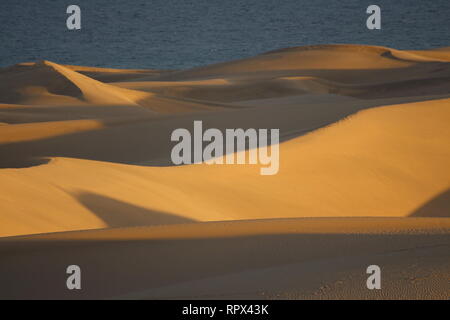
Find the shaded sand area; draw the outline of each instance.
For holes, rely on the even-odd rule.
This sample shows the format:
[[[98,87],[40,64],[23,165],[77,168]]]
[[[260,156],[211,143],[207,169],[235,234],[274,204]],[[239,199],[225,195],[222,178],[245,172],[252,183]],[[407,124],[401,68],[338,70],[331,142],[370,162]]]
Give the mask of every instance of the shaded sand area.
[[[70,299],[89,298],[144,299],[282,299],[374,298],[447,299],[449,290],[448,276],[450,271],[448,260],[450,224],[448,220],[432,218],[298,218],[244,221],[197,223],[147,227],[123,228],[61,233],[19,238],[11,238],[0,241],[0,253],[4,258],[0,266],[0,273],[9,275],[2,280],[2,298],[59,298]],[[65,289],[65,267],[76,262],[82,268],[83,290],[75,292]],[[366,267],[375,263],[382,267],[382,290],[371,291],[366,288]]]
[[[62,65],[47,61],[24,63],[0,70],[0,237],[0,298],[250,298],[285,299],[390,298],[449,299],[450,291],[450,50],[404,51],[380,47],[349,45],[323,45],[284,49],[249,58],[187,70],[120,70]],[[193,120],[202,120],[204,128],[280,128],[280,171],[274,176],[260,176],[260,165],[172,165],[170,135],[175,128],[193,129]],[[65,291],[65,266],[78,263],[83,269],[83,291]],[[367,265],[379,264],[383,271],[382,291],[370,291],[365,287]]]

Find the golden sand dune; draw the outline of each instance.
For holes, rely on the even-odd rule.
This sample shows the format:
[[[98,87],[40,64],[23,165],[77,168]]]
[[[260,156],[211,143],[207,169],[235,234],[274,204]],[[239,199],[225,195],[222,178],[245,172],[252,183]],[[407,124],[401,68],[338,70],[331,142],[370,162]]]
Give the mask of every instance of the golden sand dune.
[[[299,75],[304,76],[316,76],[325,79],[357,84],[369,83],[383,79],[388,82],[414,78],[426,75],[431,78],[443,75],[448,76],[450,71],[448,66],[449,54],[445,51],[439,51],[440,57],[434,57],[427,51],[420,51],[410,52],[381,47],[356,45],[319,45],[284,49],[270,52],[255,57],[212,65],[198,68],[161,75],[160,79],[172,79],[177,80],[215,78],[219,77],[239,80],[247,79],[270,78],[274,75],[283,76]]]
[[[446,51],[401,51],[382,47],[349,45],[322,45],[284,49],[245,59],[202,67],[189,70],[162,74],[158,77],[145,77],[113,84],[120,87],[158,93],[170,96],[223,102],[279,97],[309,93],[329,93],[366,99],[447,94],[450,90],[450,54]]]
[[[125,90],[120,90],[87,77],[60,65],[47,61],[42,61],[31,66],[26,66],[20,65],[4,70],[0,75],[2,79],[2,85],[0,91],[2,95],[2,102],[7,103],[38,104],[47,104],[53,102],[58,103],[62,102],[75,104],[84,102],[86,103],[109,104],[135,104],[136,100],[142,99],[146,96],[141,93]]]
[[[51,279],[51,274],[66,263],[68,251],[81,265],[97,270],[87,276],[92,289],[85,290],[82,297],[197,298],[356,298],[449,298],[444,279],[449,276],[450,176],[450,50],[406,51],[363,45],[322,45],[284,49],[245,59],[181,71],[123,70],[59,65],[51,62],[25,63],[0,70],[0,237],[27,236],[0,240],[0,277],[7,274],[6,291],[0,289],[0,297],[75,297],[57,288],[59,279]],[[172,166],[170,134],[177,128],[192,129],[194,120],[202,120],[204,128],[216,128],[223,132],[228,128],[280,128],[280,167],[277,175],[260,176],[261,165],[215,165],[201,164]],[[376,293],[365,290],[365,266],[377,262],[387,267],[386,291]],[[38,281],[26,281],[30,266],[39,262],[44,272]],[[48,284],[47,290],[39,291],[40,279]],[[103,277],[122,280],[108,283],[98,280]],[[63,232],[39,236],[31,234]]]
[[[118,208],[121,220],[130,205],[130,211],[156,213],[196,221],[277,218],[284,217],[351,216],[410,216],[426,204],[442,195],[448,197],[446,192],[450,187],[450,172],[448,168],[450,129],[447,125],[450,114],[450,99],[370,109],[324,128],[283,143],[280,149],[280,172],[273,176],[261,176],[257,165],[195,165],[176,167],[149,167],[61,158],[57,158],[48,164],[20,170],[6,169],[0,171],[4,185],[0,186],[2,195],[8,198],[1,232],[6,235],[18,234],[15,230],[23,228],[29,233],[70,230],[105,226],[95,215],[107,220],[110,211],[113,226],[121,226],[115,220],[114,206]],[[73,227],[67,228],[72,220],[64,215],[56,217],[54,211],[70,213],[67,203],[73,203]],[[81,213],[89,212],[85,224],[79,224]],[[25,193],[24,184],[32,187],[29,194]],[[23,196],[34,200],[22,204]],[[436,214],[449,217],[449,210]],[[429,215],[436,215],[434,209]]]
[[[120,106],[143,107],[154,112],[167,113],[201,110],[207,110],[212,107],[193,102],[180,102],[157,96],[147,92],[125,89],[100,82],[74,71],[75,67],[70,68],[47,61],[42,61],[31,65],[17,65],[0,71],[0,77],[2,81],[0,85],[0,103],[10,104],[41,105],[79,105],[83,106],[87,104],[105,106],[105,105]],[[132,109],[130,113],[136,113]],[[139,74],[140,70],[134,73]]]

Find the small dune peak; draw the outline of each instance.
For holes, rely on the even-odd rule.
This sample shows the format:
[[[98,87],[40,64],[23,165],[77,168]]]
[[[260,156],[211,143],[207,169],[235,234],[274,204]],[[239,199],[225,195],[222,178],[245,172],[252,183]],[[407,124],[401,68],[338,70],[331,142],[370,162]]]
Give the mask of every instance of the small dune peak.
[[[137,102],[148,97],[147,93],[120,88],[106,84],[70,69],[71,68],[43,59],[35,62],[12,68],[0,73],[0,103],[54,104],[81,103],[91,103],[95,104],[112,105],[118,104],[123,105],[137,105]]]

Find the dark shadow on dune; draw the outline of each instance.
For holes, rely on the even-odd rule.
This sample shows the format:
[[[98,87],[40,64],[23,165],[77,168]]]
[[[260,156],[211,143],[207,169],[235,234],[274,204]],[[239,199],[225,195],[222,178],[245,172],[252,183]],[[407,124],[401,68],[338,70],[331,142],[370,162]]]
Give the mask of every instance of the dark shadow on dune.
[[[76,195],[77,200],[88,209],[93,212],[96,216],[102,220],[110,227],[126,227],[147,225],[177,224],[193,222],[193,220],[171,214],[151,210],[98,194],[87,192],[83,192]]]
[[[323,115],[311,113],[300,118],[293,116],[286,118],[287,114],[298,106],[285,108],[280,107],[276,112],[271,108],[259,108],[256,114],[254,108],[225,112],[234,114],[230,116],[218,117],[216,112],[200,113],[154,119],[137,120],[129,123],[112,125],[108,124],[100,130],[93,130],[67,134],[33,141],[0,144],[0,168],[9,168],[11,164],[22,163],[31,157],[63,157],[147,166],[175,166],[171,160],[171,149],[179,142],[171,141],[171,134],[175,129],[184,128],[191,132],[193,138],[193,122],[200,119],[203,123],[203,132],[209,128],[216,128],[221,131],[224,136],[227,128],[260,129],[283,128],[280,132],[280,143],[289,140],[330,124],[351,115],[360,109],[355,106],[347,106],[328,115],[323,120]],[[225,140],[223,149],[226,154],[225,149]],[[305,106],[306,109],[313,106]]]
[[[302,79],[295,80],[295,77],[303,78],[308,77],[309,72],[302,72],[302,75],[291,74],[283,75],[287,77],[294,77],[289,80],[284,79],[282,74],[280,77],[261,79],[250,79],[231,82],[230,84],[218,86],[177,86],[154,89],[160,93],[171,97],[196,99],[204,101],[229,102],[292,96],[315,92],[314,90],[304,88],[301,83],[306,80]],[[416,77],[394,80],[388,75],[384,81],[376,80],[365,83],[364,81],[356,82],[356,79],[351,83],[345,83],[340,80],[336,80],[326,79],[329,74],[328,70],[326,74],[315,74],[311,72],[309,76],[314,77],[308,82],[313,82],[317,85],[320,86],[329,93],[362,99],[371,99],[430,96],[435,95],[447,95],[450,91],[450,75],[446,75],[429,77]],[[351,74],[346,71],[344,74]]]
[[[14,169],[23,168],[28,168],[41,165],[48,164],[51,160],[52,159],[42,158],[24,158],[22,159],[1,161],[0,169],[3,168],[10,168]]]
[[[384,83],[410,80],[423,78],[423,83],[430,79],[448,77],[450,74],[450,62],[443,62],[429,61],[405,67],[365,69],[291,69],[253,70],[245,70],[245,68],[236,68],[227,66],[230,62],[221,63],[214,65],[209,65],[171,73],[163,74],[158,78],[148,80],[163,81],[188,81],[221,78],[235,79],[240,81],[247,80],[260,80],[271,79],[279,77],[291,77],[295,76],[310,77],[316,77],[343,84],[356,85],[363,84],[367,85],[380,83],[380,79],[384,79]]]
[[[127,71],[119,72],[111,72],[99,70],[97,71],[79,70],[75,67],[74,71],[84,75],[93,79],[99,81],[106,83],[119,82],[135,81],[139,81],[140,78],[145,77],[151,79],[152,77],[155,78],[163,74],[172,72],[174,71],[168,70],[143,70],[132,72],[134,71],[126,72]]]
[[[150,110],[134,106],[106,105],[97,106],[85,105],[71,105],[49,106],[31,105],[29,106],[21,105],[4,109],[0,109],[0,122],[5,122],[9,124],[22,124],[58,121],[62,121],[106,119],[126,119],[132,117],[144,117],[155,116]]]
[[[398,257],[397,262],[406,256],[405,266],[421,265],[427,261],[433,265],[448,265],[449,257],[445,254],[449,244],[449,234],[373,234],[369,236],[358,234],[279,234],[218,237],[214,233],[199,234],[192,238],[170,233],[153,237],[152,230],[139,229],[135,232],[127,229],[127,236],[121,239],[113,237],[104,239],[100,230],[91,232],[92,238],[72,239],[69,232],[66,237],[62,234],[54,239],[42,240],[33,237],[4,239],[0,243],[0,256],[4,259],[0,265],[0,298],[7,299],[103,299],[134,292],[218,276],[291,264],[324,261],[322,272],[331,266],[338,267],[345,275],[348,259],[359,258],[355,266],[362,275],[373,260],[385,262],[383,258]],[[77,264],[82,270],[83,289],[70,291],[65,286],[67,275],[64,271],[70,264]],[[322,282],[317,273],[321,270],[313,267],[297,270],[303,281],[297,286],[302,287],[308,279],[314,279],[318,290]],[[278,274],[279,278],[273,279],[263,277],[258,280],[262,283],[276,281],[293,282],[289,274]],[[417,287],[413,287],[409,293],[417,297]],[[429,252],[438,254],[435,262]],[[82,236],[84,232],[74,232],[74,236]],[[426,297],[433,290],[420,293]],[[365,276],[360,284],[365,285]],[[430,282],[428,290],[434,286]],[[390,285],[387,281],[383,286]]]
[[[78,86],[68,78],[53,67],[53,65],[49,65],[46,61],[42,60],[33,65],[23,66],[25,65],[17,65],[0,70],[0,74],[1,78],[0,87],[2,94],[0,98],[2,103],[20,103],[29,94],[23,94],[22,89],[29,87],[45,88],[40,91],[40,94],[45,94],[48,92],[57,95],[64,95],[79,99],[82,95],[82,92]]]
[[[450,217],[450,189],[438,195],[410,214],[411,217]]]

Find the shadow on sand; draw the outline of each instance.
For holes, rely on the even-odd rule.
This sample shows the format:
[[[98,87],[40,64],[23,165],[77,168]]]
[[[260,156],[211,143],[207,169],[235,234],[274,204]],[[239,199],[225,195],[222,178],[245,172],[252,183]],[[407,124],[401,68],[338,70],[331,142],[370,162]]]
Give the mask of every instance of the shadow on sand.
[[[420,207],[410,214],[410,217],[442,217],[440,218],[446,217],[450,217],[450,189],[436,196],[432,199]]]
[[[172,214],[160,212],[141,207],[118,200],[105,196],[94,193],[86,192],[82,192],[75,195],[78,201],[84,206],[92,212],[106,224],[110,227],[125,227],[140,226],[144,225],[148,226],[152,225],[173,224],[177,224],[194,222],[194,220],[189,219]]]

